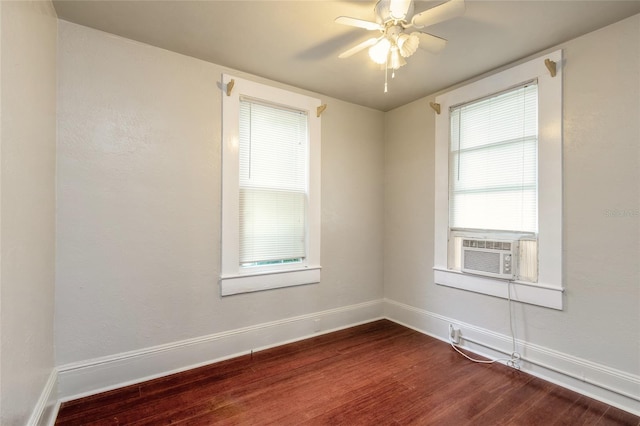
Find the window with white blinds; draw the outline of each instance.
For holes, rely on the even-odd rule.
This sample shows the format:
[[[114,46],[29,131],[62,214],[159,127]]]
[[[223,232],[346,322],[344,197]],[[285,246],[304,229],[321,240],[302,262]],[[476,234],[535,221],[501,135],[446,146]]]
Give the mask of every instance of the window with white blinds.
[[[535,81],[483,99],[450,108],[449,191],[449,223],[451,228],[508,231],[534,233],[538,232],[538,175],[538,87]]]
[[[222,197],[220,292],[222,296],[294,286],[321,283],[321,118],[317,112],[321,100],[303,94],[223,73],[222,80]]]
[[[298,262],[306,257],[306,244],[305,239],[308,142],[307,113],[241,98],[240,104],[239,149],[239,197],[239,251],[239,263],[244,267],[270,264]]]

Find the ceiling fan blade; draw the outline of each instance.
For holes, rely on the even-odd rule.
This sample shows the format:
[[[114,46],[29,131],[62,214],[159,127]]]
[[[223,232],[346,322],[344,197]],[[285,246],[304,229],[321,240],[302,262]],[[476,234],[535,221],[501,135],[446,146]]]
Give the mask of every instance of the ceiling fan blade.
[[[385,29],[379,24],[374,22],[343,16],[341,16],[337,18],[336,17],[335,22],[341,24],[355,27],[362,28],[369,30],[381,30]]]
[[[390,0],[389,10],[391,17],[395,19],[402,20],[406,18],[412,0]]]
[[[351,48],[341,53],[338,57],[342,59],[347,58],[367,48],[372,46],[378,42],[382,37],[378,38],[371,38],[363,42],[358,44]]]
[[[436,24],[462,15],[465,10],[465,4],[464,0],[449,0],[449,1],[417,14],[413,16],[411,23],[417,27],[424,27]]]
[[[443,50],[447,43],[447,40],[441,38],[433,35],[421,32],[415,32],[411,35],[416,34],[420,41],[419,46],[420,48],[432,53],[438,53]]]

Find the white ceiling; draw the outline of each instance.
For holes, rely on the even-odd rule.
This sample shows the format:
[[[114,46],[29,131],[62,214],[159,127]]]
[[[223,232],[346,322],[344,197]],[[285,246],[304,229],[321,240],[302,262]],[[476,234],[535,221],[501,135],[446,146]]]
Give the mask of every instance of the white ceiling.
[[[370,60],[365,50],[348,59],[338,59],[338,53],[372,36],[371,32],[334,23],[336,16],[344,15],[374,21],[374,1],[320,1],[316,0],[280,1],[259,0],[255,1],[189,1],[183,0],[165,1],[143,0],[133,1],[53,0],[59,18],[239,70],[362,105],[385,111],[438,91],[457,83],[517,60],[640,12],[640,0],[485,1],[468,0],[465,14],[461,17],[429,27],[426,31],[449,40],[449,44],[440,54],[435,55],[419,49],[389,82],[389,93],[383,93],[384,72]],[[434,6],[443,1],[416,1],[416,13]]]

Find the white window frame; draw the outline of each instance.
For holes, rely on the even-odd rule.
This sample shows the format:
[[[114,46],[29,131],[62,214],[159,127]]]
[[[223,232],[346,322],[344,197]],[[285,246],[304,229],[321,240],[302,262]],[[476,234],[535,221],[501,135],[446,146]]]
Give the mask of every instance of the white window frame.
[[[223,74],[222,79],[222,233],[220,290],[223,296],[320,282],[320,255],[321,209],[320,205],[321,133],[321,120],[316,113],[320,100],[315,98],[229,75]],[[239,257],[239,115],[241,96],[262,101],[266,103],[306,112],[308,117],[309,144],[308,151],[308,167],[309,177],[307,199],[306,257],[301,263],[241,268]],[[227,89],[231,80],[235,81],[228,96]]]
[[[438,96],[435,101],[440,104],[441,114],[436,116],[435,165],[435,218],[434,241],[434,283],[503,298],[511,296],[512,300],[563,310],[562,249],[562,56],[562,49],[551,53],[516,66]],[[538,283],[516,281],[508,281],[462,273],[448,268],[449,210],[449,158],[450,107],[486,97],[534,79],[538,81],[538,110],[539,128],[538,153]],[[556,75],[552,78],[545,64],[545,58],[556,62]]]

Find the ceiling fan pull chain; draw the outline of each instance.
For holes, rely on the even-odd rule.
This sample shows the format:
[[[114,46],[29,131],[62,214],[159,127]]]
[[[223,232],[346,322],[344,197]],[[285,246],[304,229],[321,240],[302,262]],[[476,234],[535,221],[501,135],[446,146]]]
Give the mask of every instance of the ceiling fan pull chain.
[[[388,62],[388,56],[387,54],[387,59],[385,62],[385,80],[384,89],[384,93],[387,93],[388,91],[388,66],[387,68]]]

